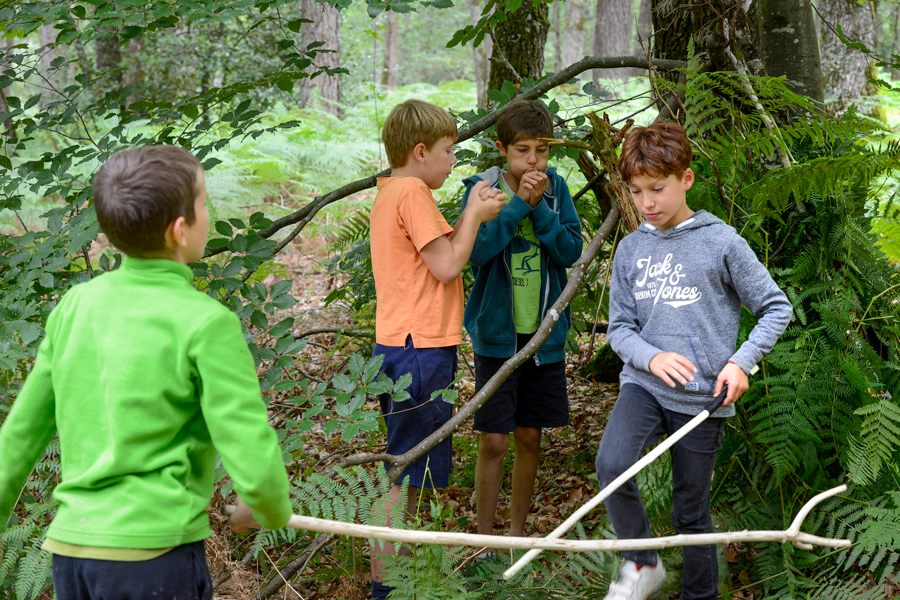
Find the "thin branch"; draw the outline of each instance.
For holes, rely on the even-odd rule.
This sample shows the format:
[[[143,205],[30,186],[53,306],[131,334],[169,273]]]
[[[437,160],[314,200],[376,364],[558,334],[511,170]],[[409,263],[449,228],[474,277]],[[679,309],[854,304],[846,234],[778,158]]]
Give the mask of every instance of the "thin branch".
[[[331,534],[326,533],[317,537],[300,556],[283,566],[279,572],[280,577],[276,577],[260,590],[257,596],[257,600],[263,600],[270,597],[279,591],[284,585],[287,579],[292,577],[296,573],[304,570],[312,558],[334,538]]]
[[[335,333],[353,337],[375,338],[375,333],[367,330],[349,329],[341,327],[320,327],[306,330],[296,334],[294,334],[294,338],[297,339],[308,337],[313,335],[331,333]]]

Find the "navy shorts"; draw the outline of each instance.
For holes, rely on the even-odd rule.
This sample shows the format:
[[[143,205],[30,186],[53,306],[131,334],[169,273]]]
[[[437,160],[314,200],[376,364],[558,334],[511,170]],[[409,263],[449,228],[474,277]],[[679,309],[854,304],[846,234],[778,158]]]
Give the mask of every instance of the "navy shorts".
[[[395,347],[376,344],[373,355],[384,354],[384,359],[381,370],[395,381],[405,374],[412,373],[412,382],[407,390],[412,398],[399,402],[394,402],[389,394],[380,394],[379,399],[386,425],[388,441],[386,452],[395,455],[404,454],[439,428],[451,418],[453,406],[439,397],[432,401],[431,394],[435,391],[448,388],[456,378],[457,355],[456,346],[435,348],[415,349],[410,336],[405,347]],[[452,434],[413,463],[403,473],[397,483],[402,483],[405,477],[409,476],[409,485],[418,488],[447,488],[452,465]]]
[[[537,365],[533,358],[520,365],[500,387],[475,414],[473,426],[474,430],[490,433],[512,433],[519,427],[546,428],[567,426],[569,422],[569,411],[565,361]],[[475,354],[476,393],[485,385],[508,359],[486,357]],[[533,334],[517,334],[517,346],[520,350],[531,338]]]
[[[58,555],[52,556],[52,574],[57,600],[90,600],[114,598],[136,600],[166,599],[171,600],[211,600],[213,596],[213,586],[206,562],[204,541],[200,541],[179,546],[156,558],[143,561],[122,561],[75,558]]]

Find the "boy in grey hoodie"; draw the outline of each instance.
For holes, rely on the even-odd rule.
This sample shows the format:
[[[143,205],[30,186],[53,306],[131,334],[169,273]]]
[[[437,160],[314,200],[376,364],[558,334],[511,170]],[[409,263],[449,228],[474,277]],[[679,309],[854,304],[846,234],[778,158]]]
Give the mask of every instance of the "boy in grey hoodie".
[[[673,526],[679,534],[713,533],[709,504],[712,476],[724,430],[725,418],[735,415],[734,402],[749,388],[748,372],[772,348],[791,320],[792,306],[745,241],[732,227],[705,211],[693,212],[685,201],[695,177],[689,166],[693,152],[683,129],[676,123],[661,122],[634,129],[627,138],[617,167],[630,188],[635,205],[646,221],[620,243],[614,258],[610,294],[608,341],[625,364],[620,377],[620,392],[599,446],[596,461],[598,483],[602,489],[638,460],[651,445],[682,427],[727,385],[728,391],[723,406],[670,449],[673,473]],[[618,581],[612,584],[605,600],[643,600],[660,590],[665,580],[665,570],[655,550],[623,552],[625,562]],[[651,538],[649,521],[634,477],[605,500],[606,507],[619,539]],[[716,546],[684,547],[683,600],[718,599]],[[736,350],[742,303],[759,319],[746,341]]]

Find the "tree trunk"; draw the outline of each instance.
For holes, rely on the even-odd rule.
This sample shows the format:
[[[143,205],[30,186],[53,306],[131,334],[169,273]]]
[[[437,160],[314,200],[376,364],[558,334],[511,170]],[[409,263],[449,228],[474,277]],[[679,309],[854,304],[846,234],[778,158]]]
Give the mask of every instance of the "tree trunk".
[[[0,72],[6,69],[8,63],[7,54],[11,53],[11,49],[15,44],[14,38],[8,37],[0,55]],[[5,113],[10,113],[11,111],[6,99],[11,94],[12,88],[8,87],[4,89],[0,89],[0,109]],[[8,119],[4,121],[4,130],[7,137],[6,143],[13,144],[16,140],[15,129],[14,131],[12,120]],[[13,154],[7,150],[7,155],[12,156]]]
[[[122,83],[121,63],[122,57],[118,47],[119,38],[114,27],[106,26],[101,26],[97,28],[105,33],[95,39],[95,50],[96,54],[95,63],[97,71],[101,72],[100,88],[104,91],[114,90],[120,88]]]
[[[845,112],[848,107],[862,96],[875,93],[868,82],[867,73],[871,60],[861,51],[846,46],[832,29],[826,25],[821,28],[822,41],[821,48],[822,72],[824,83],[825,111],[837,119]],[[874,31],[875,24],[873,4],[861,4],[854,0],[820,0],[817,8],[823,20],[831,24],[840,24],[845,37],[852,41],[858,41],[870,48],[874,49],[876,42]],[[875,107],[857,107],[860,113],[871,115],[875,112]]]
[[[794,91],[821,103],[824,97],[822,70],[812,8],[809,0],[756,0],[760,55],[767,74],[771,76],[785,76]]]
[[[562,43],[561,57],[562,65],[557,70],[564,68],[584,58],[585,54],[585,32],[587,7],[585,0],[566,0],[565,7]]]
[[[597,0],[597,5],[594,33],[593,48],[593,56],[602,57],[623,56],[631,54],[632,42],[632,33],[634,29],[634,18],[631,2],[623,0]],[[624,81],[628,76],[628,69],[594,69],[592,76],[595,85],[600,77],[615,80]]]
[[[562,13],[562,2],[553,2],[553,17],[551,21],[551,25],[553,34],[554,64],[554,69],[557,73],[568,64],[563,61],[563,47],[561,30],[562,28],[562,22],[566,15]],[[568,13],[568,6],[565,12]]]
[[[397,87],[397,82],[396,72],[397,66],[397,58],[399,33],[398,18],[397,13],[390,11],[385,11],[384,54],[384,61],[380,84],[387,87]]]
[[[303,23],[301,27],[302,45],[307,46],[314,42],[324,42],[324,45],[316,49],[318,53],[313,60],[314,64],[319,67],[337,68],[340,64],[340,49],[339,34],[341,17],[339,11],[326,3],[318,3],[313,0],[302,0],[301,9],[302,18],[311,20],[313,23]],[[307,106],[312,90],[318,86],[324,109],[340,118],[341,110],[340,105],[341,97],[339,76],[322,73],[314,78],[301,79],[300,98],[302,106]],[[321,52],[328,49],[332,52]],[[314,72],[315,66],[309,69]]]
[[[639,8],[637,24],[637,31],[638,35],[635,39],[632,53],[638,55],[644,55],[646,51],[649,51],[651,38],[653,31],[652,15],[651,12],[652,0],[639,0]]]
[[[490,35],[486,35],[479,46],[473,48],[473,58],[476,86],[476,103],[478,108],[487,109],[488,105],[488,98],[487,94],[490,71],[490,64],[489,60],[492,50],[492,40]],[[470,23],[474,25],[479,19],[481,11],[481,4],[479,0],[471,0],[469,5],[470,9]]]
[[[518,86],[524,78],[537,79],[542,75],[544,63],[544,51],[550,25],[548,5],[541,1],[536,8],[531,1],[525,1],[519,9],[508,15],[506,20],[497,24],[494,31],[494,40],[490,63],[489,89],[500,89],[503,83],[508,81]]]

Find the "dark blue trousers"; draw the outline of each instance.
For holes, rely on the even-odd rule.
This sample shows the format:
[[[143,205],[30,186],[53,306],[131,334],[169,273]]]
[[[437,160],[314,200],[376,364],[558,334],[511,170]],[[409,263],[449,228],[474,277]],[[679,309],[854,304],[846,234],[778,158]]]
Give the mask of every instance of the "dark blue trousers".
[[[694,417],[664,409],[649,392],[636,384],[625,384],[621,388],[598,448],[596,466],[599,485],[602,489],[641,458],[647,449],[666,435],[674,433]],[[710,513],[710,491],[713,472],[724,432],[725,418],[708,418],[670,448],[673,476],[673,508],[671,516],[675,531],[680,534],[714,533]],[[652,537],[649,520],[635,478],[631,478],[604,501],[618,538],[623,539],[639,539]],[[715,545],[683,547],[683,561],[682,600],[713,600],[718,598],[718,565]],[[641,565],[654,564],[657,559],[655,550],[622,552],[624,557]]]
[[[75,558],[53,555],[52,562],[52,574],[57,600],[211,600],[213,596],[213,586],[206,562],[204,541],[179,546],[155,559],[143,561],[115,561]]]

